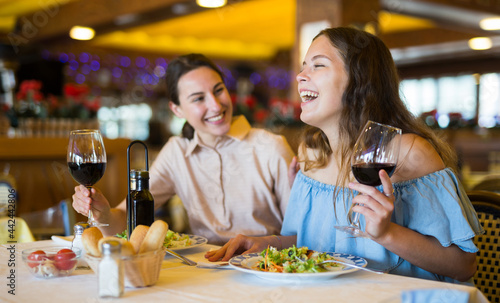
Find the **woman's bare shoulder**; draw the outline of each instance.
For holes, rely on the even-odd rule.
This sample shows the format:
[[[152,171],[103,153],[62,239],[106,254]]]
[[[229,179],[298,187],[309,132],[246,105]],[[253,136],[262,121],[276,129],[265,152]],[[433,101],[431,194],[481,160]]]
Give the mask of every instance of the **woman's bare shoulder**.
[[[408,180],[421,177],[434,172],[445,168],[445,164],[432,144],[420,136],[413,134],[403,134],[401,141],[401,145],[397,169],[392,178],[393,182]]]

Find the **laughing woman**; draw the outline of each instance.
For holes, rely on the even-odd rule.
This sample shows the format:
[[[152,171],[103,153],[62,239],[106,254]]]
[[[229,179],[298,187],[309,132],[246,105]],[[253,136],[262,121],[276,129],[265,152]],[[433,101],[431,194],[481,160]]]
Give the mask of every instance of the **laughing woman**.
[[[454,171],[456,161],[450,147],[410,113],[400,98],[397,70],[389,50],[378,37],[349,27],[324,29],[314,39],[305,57],[301,71],[296,78],[301,99],[301,120],[311,126],[299,150],[300,170],[296,176],[280,236],[255,237],[237,236],[220,249],[206,254],[210,261],[229,259],[233,254],[261,251],[269,245],[285,248],[293,245],[306,246],[313,250],[347,253],[365,258],[371,267],[395,274],[451,282],[467,282],[476,271],[476,247],[471,239],[483,231],[471,204]],[[356,139],[368,120],[399,127],[403,132],[398,164],[391,179],[383,169],[379,171],[382,186],[373,187],[356,183],[350,169],[350,160]],[[362,214],[360,221],[369,238],[355,238],[334,228],[337,225],[346,225],[347,211],[352,206],[353,211]]]
[[[287,172],[293,156],[293,152],[284,138],[261,129],[252,129],[243,116],[233,118],[231,99],[223,80],[223,75],[216,65],[203,55],[191,54],[179,57],[169,64],[166,72],[167,94],[170,108],[175,115],[187,121],[180,136],[171,137],[162,149],[151,168],[150,175],[150,190],[155,200],[155,208],[159,207],[176,193],[182,200],[187,212],[191,230],[195,234],[207,237],[210,243],[221,244],[240,233],[252,235],[267,235],[279,233],[288,201],[290,188]],[[97,222],[110,223],[110,227],[101,227],[104,234],[110,235],[121,232],[126,228],[126,205],[125,200],[115,208],[111,208],[105,197],[97,190],[92,189],[92,194],[84,186],[77,186],[73,198],[73,206],[80,214],[87,214],[91,206]]]

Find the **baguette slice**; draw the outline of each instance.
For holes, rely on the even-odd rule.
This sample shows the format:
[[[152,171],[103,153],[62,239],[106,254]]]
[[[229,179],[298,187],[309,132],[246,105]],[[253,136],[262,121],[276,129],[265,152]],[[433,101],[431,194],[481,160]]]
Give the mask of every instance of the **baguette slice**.
[[[135,254],[135,250],[131,243],[127,240],[122,238],[120,238],[113,236],[108,236],[100,239],[98,243],[98,247],[101,254],[102,254],[102,245],[105,241],[112,240],[119,241],[121,244],[121,255],[122,257],[126,257],[131,256]]]
[[[156,220],[151,226],[148,231],[145,237],[140,246],[139,253],[143,253],[153,251],[155,251],[159,249],[163,246],[164,240],[168,231],[168,224],[161,220]]]
[[[98,245],[99,241],[103,236],[102,232],[100,231],[98,227],[91,227],[86,229],[85,229],[82,235],[82,243],[85,250],[87,254],[97,257],[100,257],[101,253]]]
[[[141,245],[150,227],[149,227],[145,225],[137,225],[133,231],[131,235],[129,240],[132,245],[134,249],[135,253],[138,253]]]

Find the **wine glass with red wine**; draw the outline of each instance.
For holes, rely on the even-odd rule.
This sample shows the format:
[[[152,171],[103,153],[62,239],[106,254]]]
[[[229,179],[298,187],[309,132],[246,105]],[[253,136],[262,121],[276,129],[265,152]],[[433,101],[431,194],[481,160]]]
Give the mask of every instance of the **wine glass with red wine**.
[[[401,138],[401,129],[391,126],[382,124],[372,121],[368,121],[363,129],[356,142],[351,160],[351,167],[353,175],[359,183],[371,186],[378,186],[382,184],[379,175],[379,171],[383,169],[391,176],[394,172],[397,164]],[[352,211],[352,204],[348,214],[348,226],[334,226],[338,229],[348,233],[356,237],[369,237],[366,233],[361,230],[359,220],[360,214]]]
[[[90,190],[92,186],[100,180],[105,171],[107,159],[103,140],[99,130],[87,129],[81,130],[74,130],[70,132],[69,142],[67,156],[68,167],[71,174],[75,181],[82,185],[86,186]],[[104,224],[94,221],[92,211],[90,208],[88,216],[88,223],[92,226],[108,226],[108,224]]]

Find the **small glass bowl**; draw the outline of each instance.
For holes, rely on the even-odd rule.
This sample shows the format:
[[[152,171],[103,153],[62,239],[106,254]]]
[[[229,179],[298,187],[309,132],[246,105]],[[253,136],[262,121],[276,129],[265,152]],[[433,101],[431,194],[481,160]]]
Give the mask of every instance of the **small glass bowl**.
[[[81,249],[58,246],[53,246],[49,247],[43,247],[28,249],[22,251],[22,259],[31,274],[37,278],[45,279],[68,276],[73,272],[76,267],[79,258],[81,257],[82,253]],[[73,252],[60,252],[64,249],[68,249]],[[44,253],[40,253],[41,250]]]
[[[124,268],[124,282],[125,286],[134,288],[151,286],[155,284],[158,280],[163,260],[167,251],[162,247],[158,250],[131,256],[125,256],[121,257]],[[99,267],[100,257],[95,257],[85,253],[85,259],[93,271],[98,275]]]

